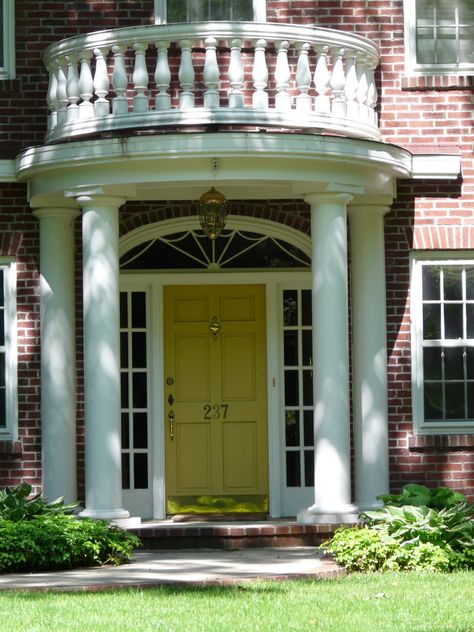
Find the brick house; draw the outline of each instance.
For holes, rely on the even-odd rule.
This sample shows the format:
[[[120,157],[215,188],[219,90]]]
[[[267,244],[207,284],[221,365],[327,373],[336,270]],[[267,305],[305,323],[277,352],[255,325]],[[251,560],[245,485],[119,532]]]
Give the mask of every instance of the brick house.
[[[26,480],[52,497],[81,500],[85,515],[110,518],[155,517],[184,512],[268,512],[272,517],[298,515],[301,522],[351,521],[359,509],[376,506],[378,495],[410,482],[449,486],[474,497],[474,190],[472,98],[474,2],[468,0],[236,0],[225,2],[173,0],[131,0],[63,3],[2,0],[0,72],[0,219],[1,223],[0,414],[0,485]],[[228,216],[216,239],[199,199],[212,187],[225,197],[213,203]]]

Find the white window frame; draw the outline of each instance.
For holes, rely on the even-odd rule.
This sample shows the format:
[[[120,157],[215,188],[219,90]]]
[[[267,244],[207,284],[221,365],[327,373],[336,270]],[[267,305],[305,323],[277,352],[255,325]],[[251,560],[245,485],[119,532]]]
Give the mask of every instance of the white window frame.
[[[0,79],[11,79],[15,77],[15,4],[14,0],[2,0],[1,7],[3,14],[3,29],[1,45],[2,45],[4,62],[3,66],[0,66]]]
[[[155,0],[155,24],[167,24],[167,0]],[[256,22],[266,22],[266,0],[253,0],[254,20]]]
[[[5,354],[6,410],[6,427],[0,427],[0,440],[17,440],[18,413],[17,386],[17,319],[16,296],[16,265],[15,261],[7,257],[0,257],[0,267],[4,272],[4,314],[5,324],[5,345],[0,348],[1,352]]]
[[[416,41],[416,0],[403,0],[404,12],[404,30],[405,52],[405,70],[408,75],[474,75],[474,63],[448,64],[421,64],[417,63],[416,54],[417,50]]]
[[[426,252],[412,253],[411,262],[410,310],[411,318],[412,379],[412,401],[414,434],[474,434],[474,420],[455,420],[425,421],[424,412],[424,386],[423,363],[423,313],[422,290],[422,273],[423,265],[474,265],[474,253],[460,252]],[[461,346],[466,346],[463,340]]]

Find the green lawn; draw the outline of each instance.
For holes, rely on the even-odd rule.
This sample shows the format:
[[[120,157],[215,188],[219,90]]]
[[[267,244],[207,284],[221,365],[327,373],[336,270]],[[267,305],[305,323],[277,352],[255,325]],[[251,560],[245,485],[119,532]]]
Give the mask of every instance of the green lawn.
[[[474,572],[448,574],[394,574],[354,575],[336,580],[252,583],[229,587],[191,588],[183,589],[168,587],[141,591],[132,589],[99,593],[70,593],[0,592],[0,632],[72,632],[79,631],[110,632],[183,631],[187,632],[210,631],[312,631],[363,632],[378,631],[474,632]]]

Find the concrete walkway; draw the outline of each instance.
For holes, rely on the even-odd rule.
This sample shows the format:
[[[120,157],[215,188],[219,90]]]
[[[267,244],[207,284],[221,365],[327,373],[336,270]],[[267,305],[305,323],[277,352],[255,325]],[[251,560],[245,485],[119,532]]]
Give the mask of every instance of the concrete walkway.
[[[266,548],[229,551],[205,549],[193,550],[143,551],[134,553],[130,564],[116,567],[109,566],[87,569],[31,574],[10,574],[0,575],[0,590],[56,590],[65,591],[100,590],[130,587],[146,587],[164,585],[188,586],[193,585],[227,585],[261,579],[277,580],[303,578],[333,578],[345,572],[332,561],[323,558],[321,551],[312,547],[299,547],[297,548]]]

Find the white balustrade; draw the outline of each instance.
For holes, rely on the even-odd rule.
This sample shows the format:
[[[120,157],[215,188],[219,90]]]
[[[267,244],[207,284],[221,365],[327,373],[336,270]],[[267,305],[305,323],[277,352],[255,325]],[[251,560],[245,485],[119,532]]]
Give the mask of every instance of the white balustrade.
[[[357,35],[305,26],[267,23],[208,23],[201,24],[159,25],[111,30],[65,40],[49,47],[44,57],[49,74],[49,85],[46,97],[49,113],[47,140],[65,140],[75,136],[114,130],[166,126],[222,124],[313,131],[380,140],[376,113],[377,93],[374,74],[379,59],[376,47],[367,39]]]

